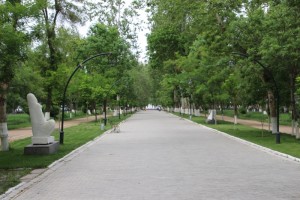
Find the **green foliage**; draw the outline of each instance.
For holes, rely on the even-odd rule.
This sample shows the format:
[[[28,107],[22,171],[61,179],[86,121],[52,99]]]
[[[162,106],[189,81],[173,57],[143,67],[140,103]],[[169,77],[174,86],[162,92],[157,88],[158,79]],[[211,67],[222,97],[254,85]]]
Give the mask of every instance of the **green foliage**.
[[[151,19],[152,31],[148,37],[150,61],[150,66],[161,73],[159,79],[155,79],[158,92],[161,102],[158,104],[166,104],[179,107],[180,97],[186,97],[191,94],[196,107],[212,107],[230,105],[240,105],[245,106],[258,104],[263,105],[267,103],[267,92],[275,92],[275,81],[279,89],[280,101],[282,106],[291,107],[294,120],[298,116],[295,107],[296,98],[294,94],[296,90],[295,80],[299,73],[299,42],[296,36],[299,35],[299,7],[288,1],[275,2],[271,1],[222,1],[216,0],[208,2],[194,1],[172,1],[153,0],[148,2],[149,10],[152,15]],[[186,83],[189,79],[193,80],[193,87],[189,88]],[[247,56],[241,57],[231,55],[234,51]],[[274,116],[274,109],[270,109]]]
[[[10,188],[20,183],[20,178],[21,178],[30,172],[30,170],[28,169],[15,169],[11,170],[0,170],[0,194],[2,194],[8,190]]]
[[[242,114],[246,114],[247,112],[246,108],[244,107],[240,107],[238,110],[238,112]]]
[[[25,50],[25,46],[28,41],[25,35],[21,30],[23,28],[19,22],[24,17],[24,11],[26,8],[22,5],[18,3],[16,4],[11,4],[8,0],[4,3],[0,3],[1,16],[0,17],[0,58],[1,56],[0,64],[0,77],[1,83],[10,83],[14,76],[15,70],[19,61],[21,61],[24,56]]]
[[[30,127],[31,125],[30,118],[28,114],[10,114],[9,113],[7,122],[8,126],[9,131],[10,130],[19,128]]]

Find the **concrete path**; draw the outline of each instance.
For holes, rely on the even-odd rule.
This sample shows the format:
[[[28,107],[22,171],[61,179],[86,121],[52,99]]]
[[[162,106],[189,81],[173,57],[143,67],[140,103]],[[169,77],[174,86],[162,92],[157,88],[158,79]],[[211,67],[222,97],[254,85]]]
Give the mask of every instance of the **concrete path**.
[[[51,200],[55,199],[118,200],[195,200],[228,199],[233,200],[300,199],[300,164],[262,151],[236,141],[214,131],[164,112],[154,111],[143,111],[136,114],[121,125],[121,133],[108,133],[74,153],[53,165],[41,175],[30,182],[21,184],[18,189],[4,199],[22,199]]]

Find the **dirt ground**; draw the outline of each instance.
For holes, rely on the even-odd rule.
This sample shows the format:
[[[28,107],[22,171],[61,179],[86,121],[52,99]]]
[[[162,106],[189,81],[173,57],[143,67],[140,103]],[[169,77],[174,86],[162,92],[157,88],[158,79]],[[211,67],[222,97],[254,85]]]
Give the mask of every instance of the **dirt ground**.
[[[257,121],[250,120],[238,119],[237,122],[244,125],[249,126],[260,129],[271,130],[269,129],[269,125],[268,123],[264,123],[262,124],[261,122]],[[283,133],[292,134],[292,130],[291,126],[282,126],[282,124],[279,128],[280,132]],[[217,118],[217,120],[222,120],[230,122],[234,122],[234,118],[230,117],[224,116],[223,117],[218,115]]]
[[[22,128],[13,130],[9,130],[8,132],[9,138],[9,142],[10,142],[32,136],[32,131],[31,127],[25,127],[27,128]],[[95,120],[95,116],[89,116],[87,117],[81,118],[65,121],[64,122],[64,128],[65,128],[78,125],[78,124],[88,122]],[[60,129],[60,122],[56,121],[56,131]],[[99,120],[99,115],[98,118]]]
[[[32,131],[31,127],[27,127],[25,128],[17,129],[9,131],[9,142],[33,136],[32,135]],[[257,121],[249,120],[238,119],[238,123],[260,129],[262,128],[266,130],[269,130],[269,124],[265,123],[264,123],[262,127],[262,123]],[[75,126],[81,123],[89,122],[95,120],[95,116],[90,116],[82,118],[66,121],[64,123],[64,128]],[[283,133],[292,134],[292,128],[289,126],[280,126],[280,132]],[[231,117],[223,116],[217,116],[217,120],[222,120],[230,122],[232,122],[235,120]],[[56,130],[60,130],[60,122],[56,122]],[[98,116],[98,120],[99,118],[101,116]]]

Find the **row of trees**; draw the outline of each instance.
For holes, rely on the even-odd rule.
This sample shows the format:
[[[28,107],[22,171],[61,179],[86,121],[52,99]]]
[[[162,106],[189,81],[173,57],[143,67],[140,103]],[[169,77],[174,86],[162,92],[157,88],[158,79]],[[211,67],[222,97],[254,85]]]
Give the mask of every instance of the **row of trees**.
[[[103,56],[89,61],[73,78],[68,89],[67,98],[67,107],[80,106],[85,106],[91,109],[99,109],[104,101],[115,99],[117,94],[121,96],[122,105],[143,106],[147,103],[147,94],[140,88],[148,85],[147,70],[138,61],[138,50],[136,44],[136,32],[138,27],[131,23],[133,18],[139,16],[136,9],[141,5],[137,0],[127,6],[123,0],[105,0],[97,2],[78,0],[4,0],[0,2],[0,136],[3,150],[8,150],[7,139],[8,134],[7,127],[7,114],[19,105],[26,107],[26,95],[30,92],[34,93],[41,102],[45,112],[50,112],[53,118],[58,114],[61,104],[63,91],[67,80],[77,65],[82,61],[96,54],[110,52],[109,56]],[[82,37],[76,28],[93,19],[94,23],[91,27],[86,37]]]
[[[289,108],[292,112],[292,119],[295,125],[298,119],[297,96],[297,79],[300,67],[300,42],[299,38],[300,32],[300,4],[293,0],[264,1],[236,0],[238,1],[225,0],[199,1],[195,0],[147,0],[148,9],[151,14],[151,32],[148,37],[149,63],[158,91],[154,99],[165,106],[174,107],[180,107],[180,98],[190,98],[193,104],[204,109],[220,107],[233,106],[237,115],[237,106],[258,106],[263,107],[268,104],[273,126],[273,132],[276,132],[275,88],[273,78],[278,85],[281,107]],[[264,67],[260,66],[259,61]]]

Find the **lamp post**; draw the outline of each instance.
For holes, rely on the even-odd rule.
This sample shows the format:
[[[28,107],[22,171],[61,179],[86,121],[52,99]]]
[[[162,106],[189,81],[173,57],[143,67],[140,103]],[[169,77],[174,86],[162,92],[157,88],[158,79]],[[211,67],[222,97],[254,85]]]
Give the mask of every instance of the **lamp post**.
[[[60,144],[63,144],[64,142],[64,117],[65,101],[67,88],[71,80],[74,75],[79,69],[83,67],[83,63],[84,64],[89,61],[97,57],[103,56],[105,55],[109,55],[113,54],[110,52],[106,52],[108,53],[100,53],[90,57],[85,60],[81,63],[79,63],[67,81],[67,82],[64,89],[62,103],[62,110],[61,125],[60,136],[59,140]]]
[[[192,88],[191,90],[192,86],[192,81],[193,80],[189,79],[189,83],[188,81],[190,91],[189,104],[190,110],[189,115],[190,113],[190,121],[192,118]]]
[[[107,105],[107,99],[105,98],[103,102],[103,106],[104,118],[104,126],[106,126],[107,122],[107,107],[106,109]]]
[[[106,127],[107,121],[106,109],[107,99],[107,94],[104,101],[104,111],[105,115],[104,118],[104,124]],[[110,92],[113,88],[114,87],[118,84],[117,83],[121,82],[119,81],[125,80],[121,78],[122,79],[119,79],[112,85],[111,86],[109,89],[107,93],[111,93]],[[119,106],[120,108],[120,104],[119,102]],[[119,118],[120,120],[120,116],[119,114]],[[118,99],[118,96],[117,97]]]
[[[271,78],[275,88],[276,107],[276,109],[277,125],[276,130],[276,143],[279,144],[280,144],[280,139],[279,122],[279,103],[280,99],[279,94],[279,89],[276,81],[271,71],[259,61],[255,59],[252,59],[253,61],[259,65],[270,74]],[[247,58],[249,58],[249,55],[247,54],[237,52],[233,52],[232,54],[241,56]]]

